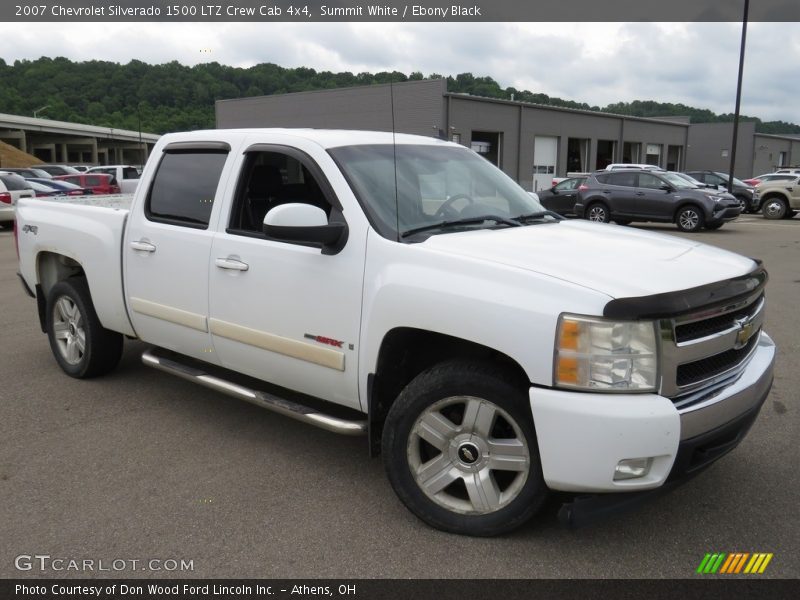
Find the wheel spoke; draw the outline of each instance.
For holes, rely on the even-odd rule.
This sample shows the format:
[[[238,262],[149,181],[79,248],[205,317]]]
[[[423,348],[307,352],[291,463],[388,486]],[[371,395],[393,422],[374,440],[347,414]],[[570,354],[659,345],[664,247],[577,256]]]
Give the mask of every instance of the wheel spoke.
[[[68,325],[63,322],[56,322],[53,326],[54,334],[55,338],[61,340],[66,339],[68,335]]]
[[[420,466],[417,471],[417,480],[419,485],[432,495],[438,493],[456,480],[459,475],[459,471],[452,463],[446,454],[441,454],[435,458]]]
[[[80,354],[84,354],[86,345],[85,334],[84,330],[79,330],[75,338],[75,342]]]
[[[466,404],[462,425],[463,429],[477,434],[481,436],[485,439],[489,437],[494,425],[496,414],[496,409],[493,405],[478,399],[469,399]]]
[[[80,357],[78,346],[74,338],[67,342],[67,353],[66,357],[69,362],[73,364],[77,363]]]
[[[62,297],[56,302],[56,307],[60,321],[67,321],[70,316],[70,307],[68,299],[66,297]]]
[[[417,426],[416,433],[423,439],[441,451],[445,450],[456,432],[456,426],[439,412],[428,412],[420,420]]]
[[[501,440],[492,440],[488,442],[489,450],[489,458],[488,467],[493,470],[512,471],[522,472],[527,470],[529,462],[528,453],[524,444],[519,439],[505,439]]]
[[[500,492],[493,478],[489,469],[482,469],[482,470],[464,478],[464,481],[469,497],[474,509],[478,512],[488,512],[497,509],[500,504]]]

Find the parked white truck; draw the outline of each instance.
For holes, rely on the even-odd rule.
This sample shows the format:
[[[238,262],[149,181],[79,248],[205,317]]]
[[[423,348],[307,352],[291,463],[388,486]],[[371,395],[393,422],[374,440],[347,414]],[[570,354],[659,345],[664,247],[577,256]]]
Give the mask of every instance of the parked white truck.
[[[591,495],[564,507],[561,516],[572,521],[667,488],[697,472],[739,444],[755,418],[772,385],[775,346],[763,329],[766,272],[757,261],[699,243],[610,225],[564,220],[547,212],[502,172],[463,146],[428,138],[369,131],[265,130],[202,131],[165,135],[156,145],[131,202],[20,200],[17,227],[21,282],[37,302],[41,326],[63,371],[78,378],[102,375],[117,366],[125,336],[149,343],[143,363],[333,432],[367,435],[372,453],[381,451],[390,483],[407,507],[431,526],[457,533],[492,536],[517,527],[538,511],[549,489]]]

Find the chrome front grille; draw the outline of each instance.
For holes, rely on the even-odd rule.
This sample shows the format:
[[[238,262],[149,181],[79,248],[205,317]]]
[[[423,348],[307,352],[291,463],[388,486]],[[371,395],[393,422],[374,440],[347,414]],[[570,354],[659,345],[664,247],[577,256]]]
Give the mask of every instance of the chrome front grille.
[[[764,294],[759,292],[750,297],[718,307],[671,319],[662,319],[661,324],[661,394],[683,405],[688,400],[718,386],[719,382],[736,377],[741,372],[756,348],[764,318]]]

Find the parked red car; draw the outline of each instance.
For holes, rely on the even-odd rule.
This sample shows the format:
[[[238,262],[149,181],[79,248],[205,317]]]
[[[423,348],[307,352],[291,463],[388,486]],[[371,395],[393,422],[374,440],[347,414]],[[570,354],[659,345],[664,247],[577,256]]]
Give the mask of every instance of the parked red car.
[[[80,173],[55,176],[52,179],[70,182],[83,188],[87,188],[92,190],[93,194],[116,194],[120,193],[120,188],[113,176],[106,174],[95,174]]]

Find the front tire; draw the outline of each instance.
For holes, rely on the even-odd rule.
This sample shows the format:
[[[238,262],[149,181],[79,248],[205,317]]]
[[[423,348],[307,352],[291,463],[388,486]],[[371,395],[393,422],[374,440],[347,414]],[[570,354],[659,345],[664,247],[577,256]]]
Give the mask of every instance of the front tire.
[[[770,198],[764,201],[762,209],[763,216],[767,219],[774,220],[784,219],[788,211],[788,206],[785,200],[776,197],[774,198]]]
[[[547,489],[543,479],[536,437],[526,393],[522,386],[515,387],[496,368],[480,363],[453,361],[440,364],[418,375],[402,392],[390,409],[383,429],[382,448],[385,468],[392,487],[402,502],[419,518],[433,527],[453,533],[480,536],[498,535],[519,527],[538,511],[547,495]]]
[[[701,229],[704,225],[704,217],[703,213],[699,208],[690,205],[682,208],[676,213],[675,223],[680,230],[686,232],[695,232]]]
[[[87,282],[84,278],[72,278],[55,284],[48,295],[46,310],[46,328],[52,351],[57,362],[64,372],[74,378],[90,378],[108,373],[116,367],[122,355],[123,338],[121,334],[103,328],[98,318],[92,302]]]

